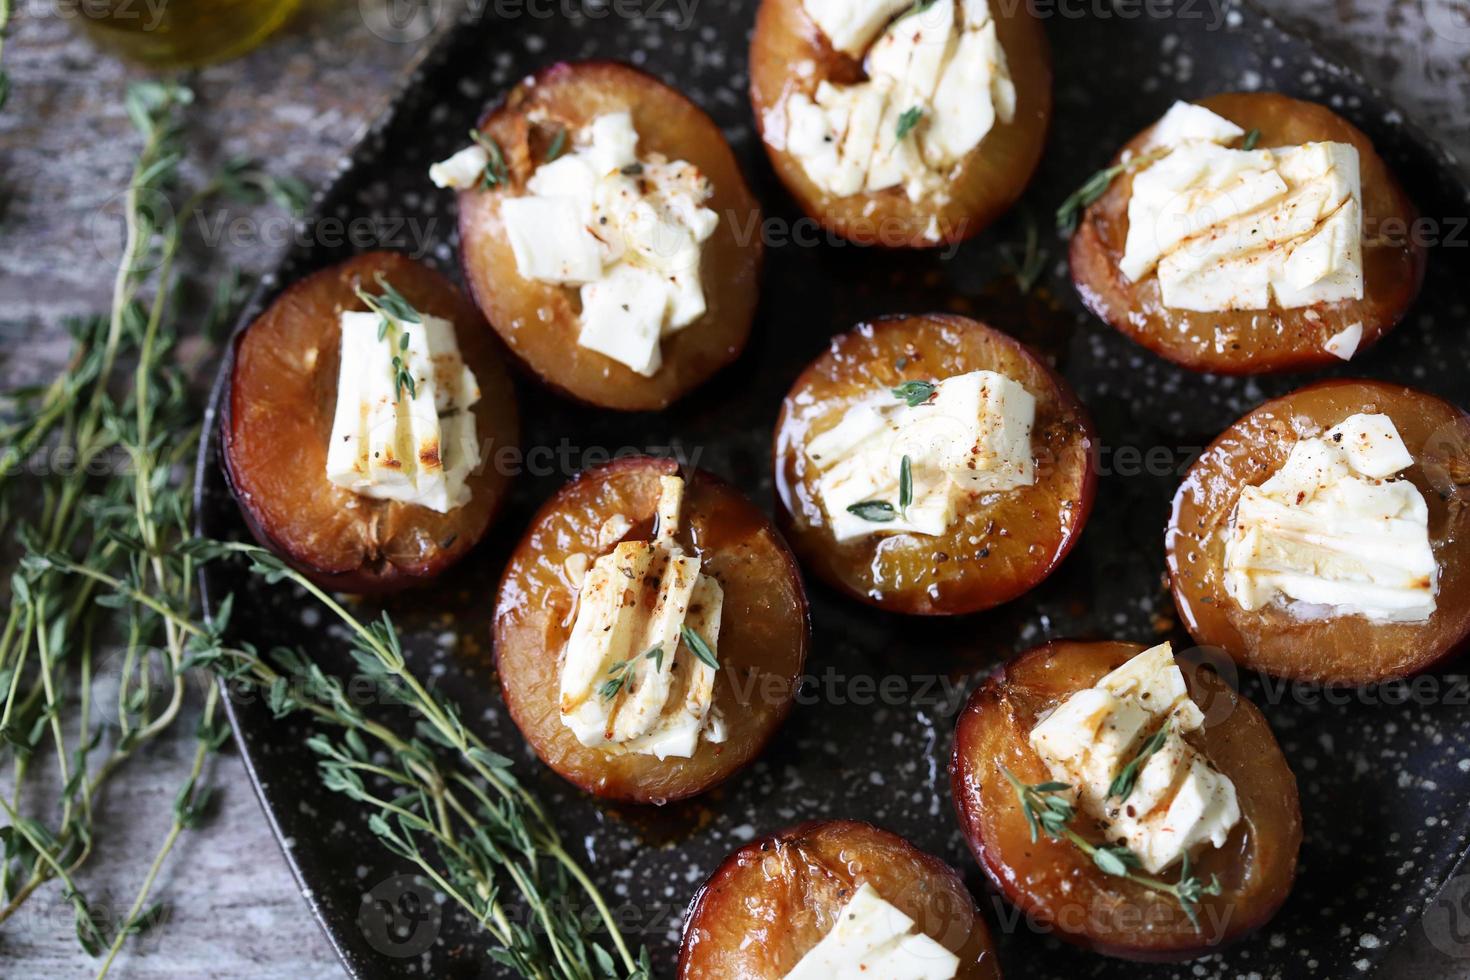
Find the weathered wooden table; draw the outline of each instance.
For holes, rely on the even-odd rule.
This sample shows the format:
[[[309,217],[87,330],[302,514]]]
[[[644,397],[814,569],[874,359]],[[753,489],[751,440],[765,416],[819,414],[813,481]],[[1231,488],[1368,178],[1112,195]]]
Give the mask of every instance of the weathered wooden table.
[[[14,90],[0,118],[0,375],[6,386],[50,376],[64,358],[63,316],[105,309],[115,253],[114,228],[99,215],[125,182],[137,145],[120,100],[126,81],[144,74],[93,46],[55,0],[22,0],[4,53]],[[387,42],[368,29],[361,12],[392,0],[306,0],[302,12],[266,46],[239,60],[200,71],[190,79],[198,97],[189,130],[191,149],[203,167],[243,153],[314,185],[327,179],[362,127],[378,112],[403,71],[449,22],[452,0],[431,36],[414,42]],[[236,758],[225,755],[215,776],[223,791],[220,812],[207,829],[187,836],[165,871],[160,890],[172,908],[166,927],[129,946],[113,975],[142,978],[294,980],[342,975],[332,953],[306,911]],[[1470,159],[1470,4],[1465,0],[1274,0],[1281,19],[1317,38],[1390,92],[1407,113],[1465,161]],[[87,873],[93,894],[102,903],[126,904],[166,828],[172,797],[187,767],[193,725],[177,725],[178,739],[153,746],[107,794],[102,844]],[[71,913],[52,887],[0,935],[0,976],[15,978],[91,976],[94,969],[74,941]],[[1413,932],[1384,974],[1392,979],[1470,977],[1470,945],[1449,943],[1444,921]],[[246,207],[242,226],[192,270],[206,276],[231,262],[256,275],[272,267],[286,244],[284,225]],[[1343,943],[1361,941],[1345,923]]]

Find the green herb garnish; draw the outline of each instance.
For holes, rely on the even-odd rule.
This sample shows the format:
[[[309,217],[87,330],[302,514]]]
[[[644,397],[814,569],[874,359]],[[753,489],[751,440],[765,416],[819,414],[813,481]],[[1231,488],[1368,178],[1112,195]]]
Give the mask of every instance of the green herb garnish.
[[[564,127],[558,129],[551,142],[546,153],[545,162],[552,162],[561,156],[564,150],[567,139],[567,132]]]
[[[644,167],[642,163],[635,162],[620,168],[620,173],[626,176],[638,176],[644,174]]]
[[[1013,269],[1013,278],[1021,295],[1029,294],[1045,270],[1045,265],[1049,255],[1048,251],[1039,247],[1039,233],[1036,222],[1029,212],[1023,211],[1025,234],[1022,256],[1019,260],[1015,257],[1013,245],[1002,245],[1002,252]]]
[[[504,153],[496,140],[487,133],[472,129],[469,133],[470,139],[485,150],[487,155],[487,163],[481,178],[482,188],[491,189],[505,182],[508,178],[508,170]]]
[[[1056,224],[1058,233],[1065,237],[1070,236],[1076,227],[1081,211],[1099,199],[1117,177],[1157,161],[1169,153],[1169,147],[1160,147],[1136,155],[1126,161],[1107,167],[1096,172],[1065,200],[1056,212]]]
[[[857,503],[847,506],[846,511],[868,521],[878,523],[885,523],[893,521],[896,515],[893,505],[885,501],[872,500]]]
[[[896,133],[896,141],[902,142],[914,129],[925,114],[922,107],[915,106],[905,110],[901,113],[898,119]]]
[[[719,664],[714,653],[701,636],[686,625],[681,625],[681,635],[684,642],[699,660],[711,668],[718,670]]]
[[[1261,137],[1261,131],[1257,128],[1253,128],[1246,133],[1241,148],[1245,151],[1251,151],[1255,149]]]
[[[899,478],[899,507],[901,516],[907,521],[907,507],[912,503],[913,493],[911,458],[905,454],[900,461]]]
[[[44,388],[8,391],[0,469],[0,531],[24,557],[4,569],[12,587],[0,620],[0,762],[16,776],[0,797],[0,923],[25,923],[53,900],[69,911],[81,948],[99,958],[96,977],[105,979],[128,940],[161,924],[156,892],[179,841],[211,816],[210,758],[230,739],[219,681],[277,715],[300,718],[322,787],[344,796],[380,842],[485,933],[488,959],[528,976],[651,979],[648,950],[629,947],[617,919],[536,794],[519,782],[511,760],[489,749],[443,692],[418,680],[389,617],[365,620],[263,547],[196,537],[191,461],[198,449],[201,417],[176,343],[198,330],[179,313],[187,216],[241,190],[284,200],[292,190],[264,171],[237,166],[188,188],[181,112],[191,93],[171,83],[147,82],[129,86],[125,104],[144,145],[122,197],[127,233],[107,309],[69,325],[75,349],[64,372]],[[165,831],[130,904],[98,908],[85,892],[88,861],[105,846],[102,806],[119,776],[147,763],[148,747],[195,720],[192,759],[176,791],[159,799]],[[297,649],[260,650],[230,639],[232,597],[217,594],[210,618],[201,609],[197,584],[202,563],[242,557],[263,584],[285,586],[341,624],[353,663],[331,675]],[[77,464],[9,480],[37,449],[52,444],[75,450]],[[347,692],[361,681],[396,705],[387,711]],[[232,283],[215,294],[229,304],[238,292]]]
[[[891,389],[891,393],[898,399],[905,402],[909,408],[916,407],[928,401],[938,386],[928,381],[916,380],[911,380]]]
[[[615,698],[626,682],[629,674],[628,667],[630,661],[622,660],[616,662],[610,666],[607,672],[610,678],[598,687],[599,698],[603,701],[609,701]]]
[[[358,286],[354,290],[358,298],[379,316],[378,338],[380,342],[386,340],[400,352],[407,352],[410,338],[407,332],[402,332],[402,325],[423,323],[423,316],[379,273],[374,279],[383,293],[376,296],[368,293]],[[395,399],[400,400],[406,389],[410,398],[416,397],[416,384],[402,354],[395,354],[392,359]],[[401,331],[395,340],[390,334],[396,330]]]
[[[1172,883],[1137,871],[1140,865],[1137,855],[1123,845],[1097,845],[1082,836],[1069,826],[1076,812],[1070,800],[1058,795],[1072,789],[1068,784],[1053,781],[1027,786],[1007,768],[1001,766],[1001,771],[1014,790],[1029,826],[1033,843],[1041,833],[1052,839],[1069,842],[1092,860],[1095,866],[1108,875],[1119,877],[1150,890],[1173,898],[1195,928],[1199,928],[1197,908],[1203,896],[1221,894],[1221,886],[1217,876],[1212,876],[1207,885],[1192,874],[1188,854],[1183,857],[1179,879]]]
[[[1136,756],[1121,769],[1110,785],[1108,795],[1124,802],[1131,794],[1139,772],[1148,759],[1158,752],[1166,742],[1171,726],[1167,722],[1163,727],[1146,741]]]

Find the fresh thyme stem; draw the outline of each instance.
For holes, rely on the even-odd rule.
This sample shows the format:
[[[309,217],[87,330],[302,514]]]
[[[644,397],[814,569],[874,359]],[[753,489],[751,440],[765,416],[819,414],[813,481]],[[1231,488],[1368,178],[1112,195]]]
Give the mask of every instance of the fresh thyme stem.
[[[1058,795],[1071,789],[1067,784],[1053,782],[1031,785],[1026,784],[1003,765],[1000,770],[1015,792],[1028,822],[1033,842],[1042,833],[1051,838],[1069,842],[1092,860],[1104,873],[1125,879],[1144,888],[1173,898],[1195,928],[1199,928],[1197,908],[1203,896],[1221,894],[1221,884],[1213,875],[1209,884],[1204,884],[1191,873],[1188,855],[1183,858],[1179,879],[1172,883],[1137,871],[1139,859],[1123,845],[1098,845],[1088,840],[1069,825],[1076,812],[1070,800]]]
[[[120,928],[116,932],[94,980],[102,980],[107,976],[116,957],[128,937],[143,927],[142,919],[146,903],[164,863],[184,831],[197,822],[204,800],[194,800],[194,792],[208,756],[219,748],[222,741],[213,741],[212,727],[219,702],[219,688],[212,685],[208,691],[201,724],[201,731],[190,771],[175,808],[175,815],[165,838],[154,858]]]
[[[107,976],[128,938],[156,924],[158,904],[149,905],[164,867],[184,832],[203,821],[208,805],[207,758],[229,735],[218,713],[223,689],[212,685],[205,696],[193,763],[174,803],[173,819],[121,921],[99,922],[77,880],[95,845],[93,817],[100,791],[146,743],[175,728],[189,702],[188,675],[207,670],[230,686],[260,693],[271,712],[311,718],[317,731],[308,741],[325,787],[352,798],[385,848],[410,863],[481,924],[495,944],[491,958],[533,980],[652,980],[647,949],[632,953],[601,893],[564,844],[541,804],[511,773],[511,761],[492,751],[460,718],[455,706],[413,676],[389,618],[364,624],[334,598],[259,547],[192,541],[188,467],[201,431],[181,370],[173,360],[176,263],[183,225],[144,207],[172,190],[180,155],[178,110],[191,100],[186,89],[146,82],[130,88],[126,105],[144,141],[125,196],[125,238],[108,314],[68,324],[76,343],[65,374],[37,392],[11,394],[2,431],[10,448],[0,456],[0,529],[20,542],[25,555],[13,576],[0,642],[0,750],[11,752],[13,783],[0,806],[8,820],[0,869],[0,924],[12,918],[47,881],[60,880],[83,949],[99,959],[98,979]],[[224,643],[231,601],[227,596],[210,623],[199,620],[194,582],[198,562],[242,556],[269,582],[290,582],[321,603],[350,630],[357,667],[419,721],[412,735],[400,733],[347,698],[342,683],[293,650],[277,650],[264,657],[248,645]],[[300,187],[233,163],[168,212],[187,215],[217,192],[271,197],[294,206],[304,197]],[[62,785],[49,824],[25,814],[45,809],[25,792],[38,759],[55,766]],[[117,676],[116,720],[95,720],[91,684],[100,667]],[[77,464],[62,472],[24,466],[52,446],[72,450]],[[122,648],[112,663],[95,662],[95,636]],[[528,922],[517,921],[511,907],[527,910]],[[589,904],[597,917],[585,922],[581,910]]]

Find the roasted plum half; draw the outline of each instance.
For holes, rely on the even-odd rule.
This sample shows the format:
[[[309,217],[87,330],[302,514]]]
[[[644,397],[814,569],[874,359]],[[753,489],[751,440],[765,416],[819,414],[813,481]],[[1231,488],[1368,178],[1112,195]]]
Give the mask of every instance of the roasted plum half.
[[[1189,472],[1176,495],[1165,541],[1173,596],[1184,623],[1197,642],[1222,648],[1243,666],[1285,678],[1344,684],[1363,683],[1420,672],[1461,649],[1470,627],[1470,513],[1465,497],[1470,481],[1470,416],[1454,405],[1414,389],[1377,381],[1334,380],[1312,385],[1266,403],[1239,420],[1210,445]],[[1426,507],[1430,559],[1438,574],[1434,610],[1420,622],[1382,622],[1363,615],[1320,615],[1276,601],[1248,612],[1227,588],[1226,548],[1234,515],[1246,487],[1258,487],[1282,469],[1298,442],[1330,433],[1346,419],[1364,413],[1389,417],[1413,463],[1387,482],[1406,481],[1419,492]],[[1404,559],[1407,546],[1379,556],[1378,564],[1387,566]],[[1371,556],[1368,540],[1356,534],[1348,548]]]
[[[1176,883],[1186,870],[1203,888],[1191,916],[1176,897],[1107,871],[1072,840],[1047,832],[1045,803],[1035,801],[1030,819],[1016,785],[1048,790],[1061,785],[1031,742],[1031,732],[1076,693],[1092,687],[1144,650],[1131,643],[1057,641],[1027,652],[1008,662],[974,692],[958,720],[951,765],[952,790],[961,829],[983,870],[1007,899],[1069,941],[1105,954],[1136,960],[1178,960],[1205,954],[1261,926],[1275,913],[1292,888],[1302,830],[1296,782],[1263,715],[1208,667],[1180,661],[1182,682],[1203,723],[1183,736],[1190,746],[1233,783],[1239,816],[1220,847],[1208,847],[1187,867],[1163,871],[1152,880]],[[1070,817],[1067,828],[1096,848],[1106,843],[1101,824],[1080,811]],[[1150,776],[1142,770],[1135,780],[1141,787]],[[1043,826],[1033,831],[1032,817]]]
[[[868,897],[874,893],[913,922],[912,931],[944,947],[958,963],[952,976],[961,980],[998,980],[1000,973],[989,932],[960,876],[946,864],[890,832],[860,821],[813,821],[752,842],[732,854],[707,880],[694,900],[684,926],[677,975],[682,980],[781,980],[831,933],[860,890]],[[862,974],[877,977],[917,974],[878,968]],[[821,976],[842,977],[858,974],[830,969]],[[809,963],[801,976],[819,975]],[[849,971],[864,968],[848,964]]]
[[[385,592],[428,581],[463,556],[483,537],[508,488],[509,476],[482,462],[464,481],[471,492],[467,503],[442,513],[414,503],[359,495],[328,480],[328,456],[337,404],[342,342],[340,319],[343,311],[368,311],[357,291],[377,294],[385,282],[419,312],[452,322],[461,357],[477,380],[482,394],[472,409],[480,447],[514,446],[518,439],[518,419],[513,387],[497,342],[478,310],[438,273],[399,254],[374,251],[320,271],[289,287],[237,337],[222,429],[224,470],[246,521],[256,538],[324,588],[348,592]]]
[[[1357,149],[1362,205],[1362,296],[1283,309],[1274,294],[1265,308],[1203,312],[1165,307],[1159,277],[1151,272],[1134,282],[1120,270],[1129,236],[1129,208],[1139,168],[1125,169],[1086,210],[1070,244],[1070,270],[1082,300],[1092,312],[1137,343],[1186,368],[1230,375],[1299,370],[1335,364],[1370,346],[1396,326],[1421,289],[1427,253],[1411,234],[1418,212],[1365,134],[1328,108],[1275,93],[1231,93],[1203,99],[1198,104],[1242,128],[1255,149],[1290,147],[1318,141],[1348,144]],[[1156,128],[1151,126],[1129,141],[1111,163],[1139,159]]]
[[[748,340],[758,294],[762,255],[761,212],[720,129],[706,113],[674,89],[639,70],[614,62],[558,63],[522,81],[478,121],[480,144],[493,148],[489,176],[458,194],[461,263],[472,296],[511,350],[543,382],[582,402],[619,410],[659,410],[692,390],[737,357]],[[650,376],[580,342],[584,294],[575,286],[522,276],[505,213],[506,202],[524,197],[538,169],[573,153],[580,137],[599,116],[630,113],[639,160],[657,157],[686,162],[708,181],[710,196],[702,204],[719,219],[700,249],[693,274],[702,285],[703,314],[660,339],[661,364]],[[590,221],[588,231],[622,251],[628,232],[606,233],[606,214]],[[646,190],[654,169],[635,162],[620,171]],[[641,211],[637,221],[653,236],[652,251],[665,247],[656,219]]]
[[[495,654],[503,695],[514,721],[539,757],[557,773],[586,792],[611,800],[661,804],[703,793],[752,761],[776,731],[791,706],[809,643],[808,607],[796,563],[769,520],[734,488],[698,470],[683,478],[683,506],[667,511],[667,486],[680,472],[674,461],[633,456],[581,474],[542,507],[513,554],[501,580],[494,618]],[[676,525],[668,544],[677,557],[698,557],[699,576],[717,582],[723,598],[711,627],[699,627],[695,617],[711,618],[697,596],[688,602],[683,623],[708,642],[714,667],[708,692],[710,718],[723,719],[723,740],[700,737],[690,756],[662,758],[618,744],[587,744],[571,725],[580,717],[573,711],[604,706],[609,737],[651,689],[650,670],[693,686],[692,672],[701,669],[688,633],[655,649],[655,642],[624,641],[630,652],[610,658],[591,674],[591,696],[573,704],[565,692],[571,658],[585,632],[603,633],[603,624],[590,621],[598,568],[612,561],[609,575],[622,602],[655,618],[664,606],[651,575],[632,563],[645,543],[658,542]],[[623,561],[624,547],[635,549],[631,559]],[[666,553],[654,562],[671,562]]]
[[[783,403],[775,431],[774,466],[782,527],[805,566],[836,589],[891,612],[927,615],[963,614],[990,608],[1027,592],[1050,574],[1073,547],[1090,513],[1096,487],[1096,438],[1087,413],[1061,378],[1024,344],[986,325],[958,316],[935,314],[881,318],[842,335],[799,376]],[[824,499],[823,482],[837,469],[830,459],[813,458],[813,441],[847,424],[855,407],[875,405],[902,426],[936,380],[992,371],[1024,389],[1035,402],[1028,454],[1034,465],[1034,481],[1008,490],[958,492],[951,521],[937,534],[888,532],[877,522],[868,536],[853,537],[840,530],[849,519]],[[956,440],[928,422],[916,453],[929,453],[936,443]],[[885,466],[902,468],[908,436],[901,433],[886,445],[895,446]],[[972,450],[988,436],[957,428],[958,448]],[[891,521],[902,500],[902,486],[885,502],[892,510],[871,515]],[[910,460],[912,481],[917,487],[924,464]],[[865,436],[864,445],[875,446],[886,434]],[[975,472],[975,458],[964,463]]]
[[[891,247],[932,247],[971,238],[997,219],[1019,198],[1039,161],[1048,130],[1052,106],[1050,50],[1043,29],[1027,3],[943,0],[917,5],[901,2],[850,4],[845,12],[871,19],[865,31],[841,22],[844,4],[812,0],[762,0],[750,51],[751,97],[757,126],[775,171],[802,210],[830,231],[856,242]],[[854,190],[809,170],[804,144],[846,154],[864,115],[871,111],[869,82],[881,74],[894,89],[879,118],[870,120],[879,155],[910,176],[878,177],[877,163]],[[831,132],[801,135],[799,119],[820,119],[818,105],[829,111]],[[922,164],[899,167],[906,144]],[[952,51],[941,64],[922,56],[927,51]],[[840,36],[836,42],[818,25],[821,20]],[[999,65],[1003,64],[1009,82],[997,82]],[[847,124],[849,99],[859,94]],[[931,184],[911,195],[908,185]],[[994,24],[976,31],[981,20]]]

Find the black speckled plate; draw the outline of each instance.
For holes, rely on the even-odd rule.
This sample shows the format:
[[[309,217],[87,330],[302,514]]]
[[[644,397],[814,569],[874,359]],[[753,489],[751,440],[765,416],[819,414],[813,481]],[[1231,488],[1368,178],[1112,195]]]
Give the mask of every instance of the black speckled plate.
[[[503,518],[479,551],[432,592],[388,605],[408,636],[412,668],[450,693],[490,742],[515,758],[665,973],[671,971],[683,906],[726,853],[754,836],[809,817],[861,817],[891,828],[963,869],[1000,936],[1002,962],[1011,977],[1350,977],[1372,970],[1458,865],[1470,826],[1470,728],[1464,677],[1440,674],[1423,687],[1327,696],[1246,677],[1244,688],[1265,710],[1299,779],[1307,830],[1295,893],[1272,923],[1249,941],[1190,965],[1144,967],[1095,958],[1038,933],[988,892],[955,827],[945,775],[954,715],[976,678],[1009,654],[1058,635],[1148,641],[1178,631],[1162,580],[1166,505],[1190,456],[1243,412],[1309,378],[1231,379],[1188,374],[1146,353],[1083,312],[1067,280],[1061,243],[1042,233],[1052,261],[1036,292],[1021,298],[1007,276],[1006,245],[1022,240],[1024,224],[1015,216],[951,255],[893,254],[801,239],[771,247],[754,339],[742,359],[672,412],[627,416],[572,406],[524,379],[520,386],[529,455]],[[563,784],[532,757],[501,706],[488,659],[488,617],[500,565],[534,509],[574,471],[624,447],[671,451],[727,477],[761,503],[772,500],[768,437],[786,387],[832,335],[874,314],[940,309],[969,313],[1016,334],[1052,356],[1096,417],[1107,451],[1096,511],[1079,547],[1056,576],[1029,596],[995,612],[944,623],[889,617],[813,588],[815,639],[806,688],[792,717],[764,758],[721,790],[692,803],[656,812],[601,807]],[[455,274],[454,201],[426,181],[428,163],[457,149],[481,109],[521,76],[557,59],[616,57],[643,66],[686,92],[722,124],[770,218],[800,217],[774,179],[755,137],[746,95],[746,48],[756,2],[631,4],[652,14],[632,21],[607,14],[628,8],[593,1],[505,8],[580,13],[484,20],[462,26],[429,56],[316,205],[314,228],[255,299],[254,311],[295,278],[373,244],[403,249]],[[1428,216],[1466,214],[1466,194],[1440,152],[1368,85],[1252,8],[1181,0],[1168,17],[1053,16],[1047,21],[1056,66],[1056,112],[1047,153],[1023,205],[1044,229],[1058,201],[1173,100],[1237,89],[1272,89],[1329,104],[1367,131]],[[439,904],[373,841],[354,805],[321,789],[299,724],[275,721],[262,704],[232,699],[231,716],[262,802],[309,903],[354,977],[496,977],[475,927]],[[1467,404],[1466,281],[1450,267],[1455,252],[1434,248],[1424,293],[1404,326],[1339,372],[1403,381]],[[209,573],[208,596],[237,593],[235,624],[257,645],[302,644],[327,667],[346,668],[344,635],[308,602],[224,567]],[[200,464],[202,531],[227,538],[245,533],[218,467],[214,425]],[[1115,9],[1108,4],[1044,4],[1047,10]]]

